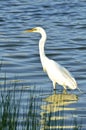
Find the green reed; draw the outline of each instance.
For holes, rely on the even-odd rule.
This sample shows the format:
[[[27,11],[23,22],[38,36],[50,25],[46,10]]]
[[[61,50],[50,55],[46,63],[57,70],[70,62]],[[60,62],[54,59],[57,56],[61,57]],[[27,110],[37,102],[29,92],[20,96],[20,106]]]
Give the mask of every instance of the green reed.
[[[18,129],[25,130],[38,130],[39,128],[40,127],[38,122],[39,122],[37,118],[37,114],[35,106],[35,101],[33,97],[35,95],[31,94],[30,93],[30,98],[29,96],[27,100],[27,104],[26,108],[27,107],[24,111],[24,113],[25,113],[27,114],[23,114],[23,118],[21,122],[19,122],[20,118],[20,109],[21,105],[20,105],[22,100],[21,98],[23,91],[24,90],[20,90],[20,95],[18,101],[16,101],[16,92],[15,87],[13,91],[11,91],[5,90],[0,92],[0,130],[20,130]],[[28,102],[29,99],[29,104]]]

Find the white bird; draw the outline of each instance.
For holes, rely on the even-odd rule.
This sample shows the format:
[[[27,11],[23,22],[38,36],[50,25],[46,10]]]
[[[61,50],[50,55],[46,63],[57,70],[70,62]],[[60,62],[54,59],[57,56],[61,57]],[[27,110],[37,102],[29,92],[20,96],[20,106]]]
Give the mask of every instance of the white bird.
[[[44,72],[46,72],[51,81],[52,81],[53,85],[53,89],[56,90],[56,83],[64,87],[65,91],[67,88],[74,90],[74,89],[78,89],[80,90],[77,85],[76,81],[72,76],[68,70],[59,64],[55,62],[56,61],[50,59],[46,56],[44,51],[44,47],[46,40],[47,36],[45,31],[44,29],[40,27],[35,27],[37,28],[33,28],[29,30],[24,31],[27,32],[33,32],[40,33],[41,35],[41,39],[39,41],[39,48],[40,58]]]

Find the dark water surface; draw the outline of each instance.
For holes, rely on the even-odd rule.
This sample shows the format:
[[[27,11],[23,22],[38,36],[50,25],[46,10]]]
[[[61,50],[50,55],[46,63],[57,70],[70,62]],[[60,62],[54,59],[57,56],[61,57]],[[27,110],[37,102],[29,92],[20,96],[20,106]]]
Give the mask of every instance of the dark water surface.
[[[38,104],[37,111],[41,117],[41,124],[43,127],[43,113],[51,113],[51,129],[74,129],[75,126],[77,126],[77,129],[86,130],[86,94],[79,94],[78,90],[72,91],[68,91],[74,95],[68,95],[68,102],[62,103],[58,101],[58,95],[53,95],[53,90],[51,81],[48,79],[47,75],[43,72],[39,57],[38,43],[40,38],[39,34],[28,33],[26,34],[22,32],[25,30],[37,26],[41,26],[46,30],[47,34],[47,38],[45,50],[46,54],[49,58],[54,59],[68,69],[73,74],[76,79],[78,83],[79,88],[85,92],[86,92],[86,34],[86,0],[74,0],[70,1],[66,0],[62,1],[58,0],[58,1],[53,0],[47,1],[38,0],[38,1],[32,0],[34,1],[28,0],[1,0],[0,3],[0,66],[1,64],[0,71],[0,90],[3,90],[4,82],[6,77],[6,85],[7,89],[12,89],[12,84],[16,84],[17,90],[21,90],[23,85],[24,92],[23,92],[21,108],[21,114],[26,102],[27,102],[27,98],[31,91],[33,86],[36,86],[36,91],[34,90],[36,101]],[[63,87],[57,86],[57,93],[61,93]],[[17,92],[16,100],[19,97]],[[74,98],[73,102],[69,100]],[[47,129],[49,129],[48,124],[47,125]],[[42,98],[46,98],[43,101]],[[41,99],[43,102],[41,105]],[[40,129],[44,129],[42,126]],[[50,100],[52,96],[52,101]],[[78,98],[75,96],[78,95]],[[53,96],[55,96],[53,100]]]

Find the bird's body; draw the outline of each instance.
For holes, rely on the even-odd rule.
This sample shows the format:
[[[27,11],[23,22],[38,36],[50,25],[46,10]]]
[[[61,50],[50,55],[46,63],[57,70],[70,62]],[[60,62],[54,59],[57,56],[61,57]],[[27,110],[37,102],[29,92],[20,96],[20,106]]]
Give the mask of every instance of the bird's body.
[[[41,38],[39,42],[39,48],[40,58],[42,65],[43,69],[48,75],[48,76],[52,82],[53,84],[53,88],[56,89],[56,83],[64,87],[64,89],[70,88],[68,89],[74,89],[78,88],[77,85],[76,81],[75,80],[67,69],[62,66],[54,61],[54,60],[49,59],[45,54],[44,51],[44,47],[46,40],[46,33],[43,28],[39,27],[35,27],[37,28],[34,28],[30,30],[26,30],[26,32],[37,32],[41,34]]]
[[[71,89],[76,89],[77,85],[76,81],[75,80],[67,70],[68,69],[66,69],[54,61],[49,59],[50,58],[44,57],[43,61],[45,61],[43,65],[43,70],[47,73],[49,78],[50,78],[53,83],[53,86],[55,90],[56,88],[56,83],[64,87],[65,90],[67,86],[68,87]]]

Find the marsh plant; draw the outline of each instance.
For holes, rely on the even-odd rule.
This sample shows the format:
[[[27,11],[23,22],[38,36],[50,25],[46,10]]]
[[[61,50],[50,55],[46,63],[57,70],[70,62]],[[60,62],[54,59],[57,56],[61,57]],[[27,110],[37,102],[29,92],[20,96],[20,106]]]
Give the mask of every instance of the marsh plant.
[[[12,90],[9,91],[5,90],[2,92],[1,90],[0,95],[0,130],[20,130],[18,129],[25,130],[36,130],[40,129],[39,126],[38,122],[39,122],[35,106],[35,101],[32,95],[31,94],[28,100],[27,98],[27,102],[26,109],[25,108],[23,109],[22,118],[21,117],[21,110],[20,112],[21,107],[22,97],[21,99],[23,92],[23,90],[21,90],[19,96],[20,94],[19,99],[16,100],[16,92],[15,88],[12,92]]]
[[[19,105],[18,108],[16,103],[15,105],[15,102],[11,100],[11,95],[12,94],[8,93],[5,95],[6,94],[1,94],[0,109],[0,130],[7,129],[11,130],[14,129],[12,130],[16,129],[17,125],[18,111],[18,109]]]

